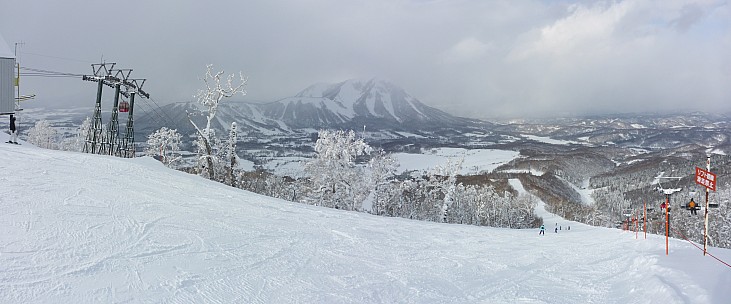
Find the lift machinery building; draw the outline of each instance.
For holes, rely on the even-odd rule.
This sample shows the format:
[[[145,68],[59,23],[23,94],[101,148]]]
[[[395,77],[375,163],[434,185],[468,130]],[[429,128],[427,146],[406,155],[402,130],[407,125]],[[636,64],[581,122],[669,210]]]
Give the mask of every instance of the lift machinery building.
[[[0,37],[0,115],[14,114],[15,108],[14,95],[15,79],[14,71],[15,67],[15,57],[14,55],[1,35]]]

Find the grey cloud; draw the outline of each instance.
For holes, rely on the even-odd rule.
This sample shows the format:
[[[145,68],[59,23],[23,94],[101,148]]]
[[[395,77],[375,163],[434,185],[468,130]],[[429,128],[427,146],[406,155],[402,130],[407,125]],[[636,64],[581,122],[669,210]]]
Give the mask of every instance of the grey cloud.
[[[132,76],[147,78],[146,88],[158,102],[189,101],[201,85],[199,80],[207,63],[231,73],[243,71],[249,78],[247,101],[270,101],[289,96],[316,82],[334,82],[352,78],[380,77],[394,82],[425,103],[458,115],[481,117],[567,113],[626,112],[658,109],[675,110],[688,108],[731,110],[729,80],[731,41],[731,14],[728,6],[712,1],[644,1],[626,0],[617,2],[527,1],[426,1],[404,0],[345,1],[339,0],[287,1],[132,1],[118,2],[74,0],[45,2],[10,0],[0,12],[0,31],[9,43],[24,40],[22,64],[30,67],[78,73],[91,73],[89,64],[104,59],[135,70]],[[91,106],[95,92],[92,84],[76,79],[28,78],[23,81],[24,91],[38,93],[38,104]]]
[[[678,30],[683,32],[688,30],[691,26],[699,21],[704,17],[705,13],[702,7],[695,3],[691,3],[683,6],[680,12],[680,16],[670,21],[670,24]]]

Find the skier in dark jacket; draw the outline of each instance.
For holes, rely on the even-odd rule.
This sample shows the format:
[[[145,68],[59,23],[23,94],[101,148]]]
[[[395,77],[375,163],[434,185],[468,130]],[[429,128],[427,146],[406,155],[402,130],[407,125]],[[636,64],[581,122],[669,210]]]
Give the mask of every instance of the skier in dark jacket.
[[[9,143],[11,143],[18,144],[17,140],[18,134],[17,136],[16,122],[15,124],[16,119],[11,113],[10,118],[10,125],[11,137],[9,141]]]

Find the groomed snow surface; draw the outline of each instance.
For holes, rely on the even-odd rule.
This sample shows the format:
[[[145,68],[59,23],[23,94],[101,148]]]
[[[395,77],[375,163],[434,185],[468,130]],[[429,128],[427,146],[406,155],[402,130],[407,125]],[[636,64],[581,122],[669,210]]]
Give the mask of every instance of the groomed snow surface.
[[[731,269],[706,256],[684,241],[671,239],[669,256],[665,256],[664,237],[649,235],[636,241],[635,234],[573,223],[546,213],[546,236],[538,236],[538,229],[513,230],[406,220],[309,206],[265,197],[168,169],[150,158],[127,159],[39,149],[28,145],[0,144],[0,288],[0,303],[492,303],[727,303],[731,297]],[[711,248],[713,255],[731,262],[731,250]],[[554,234],[554,225],[562,225],[562,230]],[[7,135],[0,133],[0,140],[7,141]]]

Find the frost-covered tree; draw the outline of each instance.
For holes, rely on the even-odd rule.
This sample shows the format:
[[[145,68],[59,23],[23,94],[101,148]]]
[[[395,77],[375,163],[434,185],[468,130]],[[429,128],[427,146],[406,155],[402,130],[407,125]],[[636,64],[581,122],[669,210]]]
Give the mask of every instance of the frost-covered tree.
[[[239,81],[234,85],[235,75],[229,75],[226,79],[222,79],[224,72],[220,71],[214,74],[212,65],[208,65],[206,73],[203,79],[205,88],[198,91],[196,97],[199,103],[205,107],[206,115],[206,127],[200,128],[188,115],[189,120],[196,130],[197,136],[196,144],[198,153],[198,169],[199,173],[210,179],[216,179],[216,174],[215,167],[221,164],[213,164],[219,161],[216,157],[218,146],[215,137],[215,133],[211,126],[211,123],[216,115],[219,104],[224,98],[228,98],[238,94],[246,95],[244,88],[247,80],[240,71],[239,74]]]
[[[49,122],[46,120],[37,121],[33,128],[29,128],[27,141],[32,144],[39,147],[49,149],[56,149],[57,143],[57,131],[51,127]]]
[[[159,158],[162,163],[169,167],[171,167],[182,158],[178,152],[180,149],[182,135],[178,133],[176,129],[168,129],[167,127],[163,127],[149,135],[148,136],[147,145],[145,150],[145,154],[151,156]]]
[[[437,166],[432,172],[432,178],[429,179],[436,182],[434,185],[441,193],[443,197],[440,209],[441,209],[441,222],[447,222],[447,213],[454,200],[454,196],[456,188],[456,177],[461,169],[464,158],[454,161],[450,159],[445,166]]]
[[[238,181],[237,186],[240,188],[253,192],[268,196],[296,202],[298,202],[298,193],[299,189],[303,189],[306,182],[304,179],[298,180],[285,176],[284,177],[275,175],[260,169],[255,171],[249,172],[240,171],[236,172]]]
[[[63,140],[60,144],[60,150],[82,152],[85,141],[91,125],[92,121],[90,117],[86,117],[86,118],[79,127],[76,132],[71,138],[67,138]]]
[[[709,237],[709,245],[726,248],[731,248],[731,187],[729,183],[725,183],[721,188],[720,186],[718,192],[714,193],[713,198],[719,204],[718,208],[710,209],[709,218],[709,229],[708,233]],[[702,242],[702,238],[700,238],[698,242]]]
[[[236,170],[237,162],[236,146],[237,140],[237,126],[235,122],[232,122],[228,140],[227,143],[226,157],[227,161],[226,170],[226,184],[232,186],[236,186],[236,179],[234,173],[235,168]]]
[[[369,182],[370,184],[368,188],[372,189],[370,194],[371,206],[370,210],[365,210],[376,214],[383,214],[388,195],[384,195],[384,191],[396,173],[398,165],[395,160],[386,154],[384,150],[379,150],[378,152],[374,153],[367,166],[369,173]]]
[[[611,226],[612,223],[620,222],[626,219],[624,212],[629,209],[630,205],[629,201],[625,199],[621,191],[612,189],[597,189],[591,194],[595,201],[595,208],[604,214],[608,218],[609,222],[603,223],[600,225],[607,226]]]
[[[360,210],[363,202],[370,191],[364,184],[362,169],[356,166],[356,157],[370,153],[372,148],[361,139],[356,138],[355,132],[321,130],[315,146],[316,158],[305,164],[305,171],[311,182],[311,190],[309,194],[309,201],[314,204],[348,210]]]

